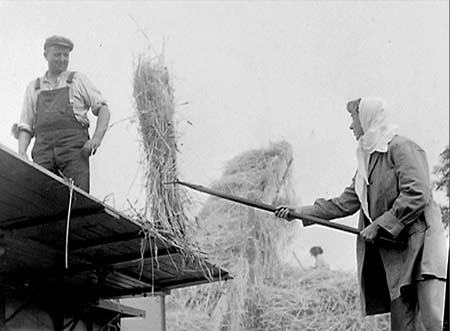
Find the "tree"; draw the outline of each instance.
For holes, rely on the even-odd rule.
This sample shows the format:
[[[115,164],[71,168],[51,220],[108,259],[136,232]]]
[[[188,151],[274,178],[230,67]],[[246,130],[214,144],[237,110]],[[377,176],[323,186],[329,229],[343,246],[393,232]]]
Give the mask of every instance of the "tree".
[[[450,194],[449,179],[450,171],[449,173],[450,163],[450,154],[449,147],[448,145],[440,155],[440,164],[434,168],[434,174],[438,176],[436,183],[435,181],[436,190],[441,191],[446,193],[447,199],[449,199]],[[443,218],[443,222],[446,227],[450,226],[449,225],[449,207],[447,202],[447,205],[441,205],[441,209]]]

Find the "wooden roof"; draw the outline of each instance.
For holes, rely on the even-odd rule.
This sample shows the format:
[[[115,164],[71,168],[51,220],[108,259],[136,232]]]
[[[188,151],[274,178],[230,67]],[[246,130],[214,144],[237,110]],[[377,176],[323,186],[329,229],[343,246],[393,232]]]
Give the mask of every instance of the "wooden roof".
[[[71,185],[59,177],[30,161],[24,160],[15,153],[0,145],[0,281],[15,288],[50,286],[59,287],[81,297],[88,295],[98,298],[123,297],[153,292],[167,292],[175,288],[182,287],[230,278],[227,272],[198,257],[186,258],[177,246],[151,235],[143,240],[145,234],[140,223],[114,209],[78,188],[73,188],[73,199],[69,221],[68,260],[68,269],[65,265],[66,251],[66,229]]]

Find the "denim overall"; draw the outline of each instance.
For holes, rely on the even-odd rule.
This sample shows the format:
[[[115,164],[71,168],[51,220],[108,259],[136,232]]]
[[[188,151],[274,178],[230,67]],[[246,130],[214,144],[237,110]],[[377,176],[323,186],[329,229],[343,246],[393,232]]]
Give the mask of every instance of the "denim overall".
[[[83,152],[82,148],[89,138],[88,130],[81,125],[74,116],[73,107],[70,101],[71,85],[75,72],[71,72],[67,79],[67,86],[52,90],[46,90],[40,91],[40,79],[36,80],[35,90],[40,94],[38,94],[34,124],[35,142],[31,153],[33,161],[58,175],[73,179],[75,185],[89,193],[89,153]]]

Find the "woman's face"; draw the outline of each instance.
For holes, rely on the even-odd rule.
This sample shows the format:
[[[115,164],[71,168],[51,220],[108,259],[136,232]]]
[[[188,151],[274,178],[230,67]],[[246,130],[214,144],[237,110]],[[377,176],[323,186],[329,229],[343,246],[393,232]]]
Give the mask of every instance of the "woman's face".
[[[351,115],[352,121],[350,127],[350,128],[353,132],[356,139],[357,141],[364,134],[360,120],[358,111],[359,99],[358,102],[354,103],[350,102],[347,107]]]

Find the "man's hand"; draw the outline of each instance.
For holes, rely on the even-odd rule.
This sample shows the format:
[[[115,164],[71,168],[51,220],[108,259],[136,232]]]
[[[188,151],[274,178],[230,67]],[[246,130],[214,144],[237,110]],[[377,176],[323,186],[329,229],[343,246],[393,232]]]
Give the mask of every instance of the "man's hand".
[[[86,142],[83,148],[83,151],[87,151],[88,156],[95,154],[108,128],[109,121],[110,117],[110,113],[109,109],[106,105],[102,105],[99,110],[97,122],[95,130],[92,138]]]
[[[94,137],[88,140],[83,147],[83,151],[84,150],[88,151],[88,155],[94,155],[96,152],[101,143],[101,139],[94,136]]]
[[[19,155],[23,158],[27,160],[29,160],[29,158],[26,152],[22,153],[19,153]]]
[[[295,212],[295,209],[296,208],[283,205],[276,207],[276,209],[274,213],[277,217],[286,219],[287,221],[291,221],[296,218],[290,216],[291,211],[292,212]]]
[[[373,243],[378,236],[380,227],[379,226],[379,225],[374,222],[372,222],[372,223],[361,231],[360,234],[363,239],[368,242]]]

